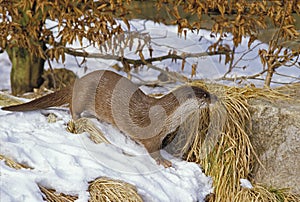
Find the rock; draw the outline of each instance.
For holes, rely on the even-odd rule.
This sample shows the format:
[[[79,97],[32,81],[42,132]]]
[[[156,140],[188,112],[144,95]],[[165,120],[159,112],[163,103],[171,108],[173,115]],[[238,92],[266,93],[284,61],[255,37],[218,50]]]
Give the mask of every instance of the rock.
[[[292,193],[300,194],[300,103],[298,99],[296,99],[292,102],[282,101],[271,102],[259,99],[261,100],[252,100],[249,102],[251,106],[250,112],[252,116],[252,133],[250,136],[251,141],[257,154],[265,169],[257,163],[254,165],[253,176],[256,183],[260,183],[264,185],[276,188],[291,188]]]

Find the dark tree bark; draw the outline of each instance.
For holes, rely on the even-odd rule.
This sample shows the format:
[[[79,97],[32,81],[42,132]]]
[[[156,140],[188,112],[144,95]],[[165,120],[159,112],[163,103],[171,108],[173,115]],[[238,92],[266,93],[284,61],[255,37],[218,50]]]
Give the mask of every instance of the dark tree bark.
[[[11,86],[12,94],[15,95],[23,94],[23,93],[31,91],[35,88],[39,87],[42,83],[43,82],[42,75],[44,67],[45,60],[41,58],[37,57],[33,55],[27,49],[16,47],[12,47],[14,48],[6,49],[6,50],[9,56],[10,60],[12,64],[12,69],[10,77],[11,77]]]

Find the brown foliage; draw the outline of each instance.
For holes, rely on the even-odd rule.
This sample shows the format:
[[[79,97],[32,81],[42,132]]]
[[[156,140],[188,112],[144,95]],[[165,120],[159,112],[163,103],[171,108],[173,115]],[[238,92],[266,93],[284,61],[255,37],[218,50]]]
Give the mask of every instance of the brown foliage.
[[[234,56],[234,48],[238,46],[242,41],[242,37],[249,36],[248,46],[249,50],[252,44],[256,40],[259,33],[262,29],[273,27],[276,31],[270,41],[268,50],[260,50],[259,53],[263,66],[267,66],[267,76],[264,85],[269,86],[275,69],[281,66],[291,66],[297,63],[300,51],[300,46],[283,48],[284,43],[288,41],[299,40],[300,35],[295,25],[296,20],[295,15],[300,13],[300,1],[294,0],[275,0],[269,1],[265,0],[261,1],[239,0],[230,1],[226,0],[197,0],[177,1],[159,0],[156,6],[160,9],[165,8],[174,19],[173,24],[178,24],[178,33],[186,35],[186,29],[198,31],[201,27],[202,19],[203,15],[208,15],[213,23],[211,37],[218,37],[218,41],[209,47],[209,51],[231,50],[226,44],[223,39],[228,33],[232,33],[233,42],[234,46],[231,58],[228,53],[225,58],[225,64],[230,64],[229,71],[233,68],[232,63]],[[190,20],[193,16],[197,16],[196,20]],[[183,13],[189,14],[184,16]]]
[[[130,28],[127,15],[130,11],[130,0],[123,1],[117,0],[90,1],[86,0],[57,0],[53,1],[43,0],[0,0],[0,50],[16,46],[28,49],[34,56],[64,61],[67,52],[66,47],[76,41],[83,47],[83,40],[87,40],[89,44],[99,47],[100,51],[112,50],[113,53],[118,51],[123,58],[123,53],[122,43],[132,48],[133,40],[125,40],[121,25],[116,22],[116,18],[121,19]],[[172,19],[171,23],[178,26],[178,34],[186,36],[188,30],[199,31],[203,22],[203,15],[208,16],[212,22],[211,31],[211,36],[217,38],[217,42],[209,47],[208,52],[227,52],[224,58],[225,64],[229,64],[229,73],[233,67],[234,50],[242,41],[242,37],[249,36],[248,45],[249,49],[261,30],[271,27],[276,30],[269,44],[269,50],[262,49],[259,53],[263,65],[268,67],[262,70],[267,70],[268,75],[265,84],[269,87],[274,71],[281,66],[291,66],[299,60],[294,58],[300,53],[299,45],[288,49],[283,47],[285,42],[299,40],[300,35],[295,25],[295,15],[300,13],[300,1],[294,0],[264,0],[260,1],[242,0],[191,0],[181,1],[157,0],[155,4],[157,9],[165,9]],[[147,60],[142,53],[144,46],[148,48],[151,59],[153,50],[147,38],[144,44],[139,44],[137,51],[143,63]],[[233,51],[224,39],[230,32],[234,46]],[[123,61],[124,69],[131,69],[125,57]],[[56,22],[55,27],[50,27],[46,20]],[[58,28],[58,33],[53,33],[53,28]],[[48,45],[46,51],[43,47],[44,43]],[[158,19],[158,21],[165,21],[165,19]],[[184,68],[185,61],[181,64]]]
[[[282,27],[279,38],[280,37],[287,39],[292,39],[295,37],[299,36],[295,26],[295,19],[292,14],[295,13],[300,13],[300,2],[296,0],[272,1],[263,0],[263,1],[236,0],[232,1],[222,0],[198,0],[178,1],[158,0],[157,7],[161,9],[165,7],[174,19],[173,24],[178,24],[178,33],[184,33],[184,29],[199,30],[201,27],[201,23],[202,15],[206,14],[210,16],[213,22],[212,31],[214,34],[218,34],[222,37],[225,33],[231,33],[233,36],[234,45],[237,46],[241,43],[243,36],[250,36],[251,38],[250,46],[260,29],[264,29],[267,28],[267,21],[270,19],[275,27]],[[193,22],[189,21],[188,18],[195,15],[199,18]],[[183,17],[181,14],[183,13],[178,10],[191,14],[187,17]],[[173,5],[173,9],[169,9],[169,7],[165,6],[168,3]]]
[[[71,44],[76,40],[82,45],[84,37],[93,45],[99,45],[115,34],[123,33],[120,25],[117,25],[115,18],[117,17],[122,18],[127,12],[124,6],[124,2],[111,0],[103,1],[73,0],[57,0],[53,1],[43,0],[0,0],[0,7],[1,19],[0,26],[0,47],[3,49],[13,46],[23,47],[31,50],[33,54],[39,57],[54,59],[58,60],[61,55],[64,62],[64,48],[67,44]],[[53,27],[46,27],[46,20],[58,22],[58,34],[52,31]],[[46,53],[42,50],[41,42],[46,42],[50,47]],[[126,23],[128,21],[124,19]]]

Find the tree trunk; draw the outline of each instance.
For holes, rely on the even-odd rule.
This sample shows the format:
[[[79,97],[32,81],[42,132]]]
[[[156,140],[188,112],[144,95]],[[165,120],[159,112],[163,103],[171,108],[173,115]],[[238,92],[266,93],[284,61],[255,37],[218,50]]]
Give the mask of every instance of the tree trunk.
[[[45,60],[41,58],[34,56],[26,49],[24,48],[14,47],[6,50],[12,63],[11,80],[11,86],[12,94],[15,95],[23,94],[23,93],[31,91],[35,88],[39,87],[42,83],[43,82],[42,75],[44,67]]]

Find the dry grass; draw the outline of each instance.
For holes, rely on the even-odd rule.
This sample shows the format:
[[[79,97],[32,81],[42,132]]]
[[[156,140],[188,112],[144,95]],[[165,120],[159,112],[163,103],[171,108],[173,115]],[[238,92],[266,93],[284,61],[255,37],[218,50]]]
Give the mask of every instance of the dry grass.
[[[44,199],[49,202],[72,202],[78,199],[78,197],[76,196],[68,195],[61,193],[55,193],[57,192],[53,189],[49,189],[38,184],[39,188],[44,195]]]
[[[99,178],[94,181],[90,183],[89,189],[90,195],[91,196],[89,201],[92,202],[106,201],[107,202],[124,202],[122,201],[131,202],[141,202],[143,201],[141,197],[138,194],[135,187],[132,185],[122,181],[116,180],[114,180],[104,177],[100,178]]]
[[[88,190],[90,194],[89,202],[98,202],[102,201],[109,202],[121,202],[125,201],[130,202],[141,202],[142,198],[138,194],[135,187],[132,185],[122,181],[110,179],[105,177],[103,177],[95,180],[90,183]],[[62,193],[56,193],[56,190],[46,188],[40,185],[38,185],[40,189],[43,193],[45,195],[45,199],[50,202],[73,202],[79,198],[76,196],[66,195]]]
[[[4,160],[5,164],[10,167],[15,169],[18,170],[22,168],[28,169],[32,169],[32,168],[24,164],[18,163],[16,162],[12,159],[8,157],[1,154],[0,155],[0,160]]]
[[[79,119],[74,121],[74,120],[69,121],[67,125],[67,131],[68,131],[75,134],[79,134],[85,132],[89,133],[90,137],[90,139],[96,143],[96,144],[103,143],[110,143],[105,137],[101,130],[96,126],[95,125],[92,121],[87,118],[84,117]]]
[[[240,184],[239,180],[242,178],[247,178],[250,172],[250,165],[254,158],[255,154],[248,136],[247,133],[247,125],[250,119],[250,115],[246,98],[241,93],[237,92],[233,89],[229,88],[225,90],[217,87],[208,90],[212,93],[218,95],[218,101],[211,110],[210,117],[205,119],[205,125],[209,125],[208,129],[202,128],[196,137],[192,147],[188,154],[187,160],[191,160],[201,164],[206,174],[212,176],[215,189],[214,192],[215,194],[214,201],[232,201],[240,188]],[[203,141],[203,135],[206,139]]]
[[[294,202],[298,202],[300,201],[300,197],[296,195],[289,192],[289,189],[279,189],[267,188],[261,185],[256,184],[252,189],[242,188],[237,194],[234,199],[234,202],[242,202],[240,201],[247,202]]]
[[[188,151],[186,157],[187,160],[200,163],[205,173],[213,178],[213,184],[215,188],[214,195],[210,201],[273,201],[274,197],[279,201],[295,201],[297,196],[291,194],[286,190],[265,189],[257,184],[254,189],[250,190],[240,187],[240,178],[250,179],[251,169],[254,163],[258,161],[254,150],[248,136],[251,131],[250,117],[248,99],[260,97],[272,101],[280,99],[287,100],[291,98],[290,94],[281,91],[269,89],[261,89],[249,86],[244,88],[228,87],[217,85],[209,85],[207,86],[202,83],[196,83],[192,84],[206,88],[212,93],[218,96],[218,101],[210,110],[209,116],[205,114],[200,115],[201,119],[193,117],[189,120],[194,126],[195,120],[199,120],[198,132],[194,132],[195,136],[192,145]]]

